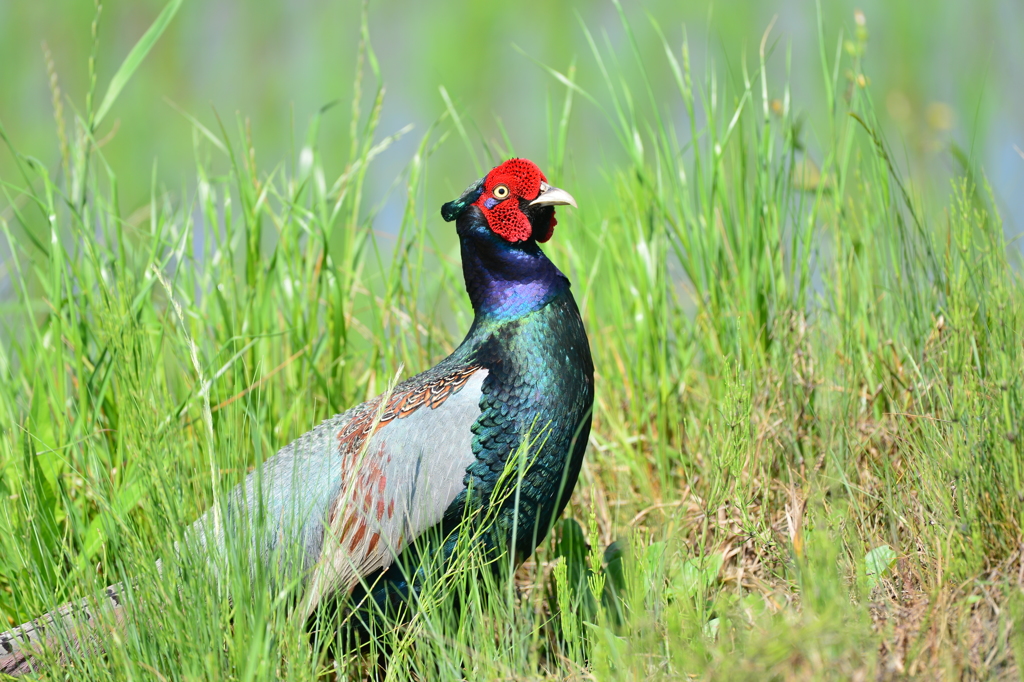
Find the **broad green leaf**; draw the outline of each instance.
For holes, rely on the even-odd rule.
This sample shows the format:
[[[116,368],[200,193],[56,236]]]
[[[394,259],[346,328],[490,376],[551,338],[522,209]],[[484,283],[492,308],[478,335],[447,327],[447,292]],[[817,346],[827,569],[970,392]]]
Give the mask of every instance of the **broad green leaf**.
[[[724,556],[720,553],[708,556],[691,558],[683,563],[674,578],[670,590],[675,597],[695,597],[715,583],[724,560]]]
[[[582,528],[576,520],[571,518],[567,518],[560,521],[558,539],[556,550],[556,556],[565,557],[567,568],[567,577],[573,590],[580,590],[588,571],[586,559],[588,550],[586,537]]]
[[[94,129],[99,125],[128,81],[169,24],[182,4],[182,0],[170,0],[160,14],[131,50],[111,80],[100,106],[96,113],[92,124]]]
[[[869,585],[872,589],[884,575],[889,571],[896,561],[897,554],[888,544],[883,544],[869,551],[865,556],[865,573]]]
[[[712,640],[716,638],[720,627],[720,618],[715,617],[707,622],[704,627],[704,632],[705,636]]]

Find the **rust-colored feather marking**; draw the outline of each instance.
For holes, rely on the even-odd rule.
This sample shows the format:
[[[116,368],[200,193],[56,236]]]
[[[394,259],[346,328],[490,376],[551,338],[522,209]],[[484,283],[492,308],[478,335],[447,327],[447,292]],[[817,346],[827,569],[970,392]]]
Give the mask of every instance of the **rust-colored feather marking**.
[[[393,454],[387,447],[387,430],[370,445],[375,433],[394,420],[405,418],[424,406],[436,409],[461,390],[477,372],[486,371],[480,364],[451,370],[433,370],[394,388],[382,410],[381,397],[366,403],[356,410],[338,434],[338,453],[341,459],[341,487],[328,512],[328,527],[321,562],[306,597],[305,613],[310,614],[323,594],[337,589],[350,590],[357,582],[359,576],[390,563],[388,553],[402,547],[406,531],[394,522],[396,514],[401,514],[401,499],[396,506],[394,481],[388,479],[388,466]]]
[[[403,391],[400,387],[393,392],[387,405],[377,424],[378,429],[394,419],[407,417],[426,403],[434,410],[464,386],[471,376],[482,368],[477,365],[472,365],[437,377],[423,384],[407,387]],[[351,420],[338,436],[339,446],[344,456],[355,457],[364,442],[373,435],[371,431],[379,404],[375,400]]]
[[[349,551],[354,553],[362,541],[367,531],[367,527],[366,522],[360,521],[358,526],[349,543]]]
[[[385,468],[391,457],[383,440],[372,452],[363,452],[365,445],[375,432],[391,421],[406,417],[424,405],[435,409],[464,387],[472,375],[483,368],[477,365],[470,365],[433,378],[417,385],[400,386],[393,391],[383,412],[377,420],[380,398],[364,405],[361,411],[355,415],[338,436],[346,493],[341,494],[328,514],[332,526],[337,514],[342,514],[337,542],[354,554],[373,553],[381,538],[377,532],[370,534],[372,526],[394,518],[395,501],[386,499],[387,479]]]
[[[350,531],[358,519],[355,515],[349,515],[345,520],[344,524],[341,530],[339,537],[342,538],[349,536]]]

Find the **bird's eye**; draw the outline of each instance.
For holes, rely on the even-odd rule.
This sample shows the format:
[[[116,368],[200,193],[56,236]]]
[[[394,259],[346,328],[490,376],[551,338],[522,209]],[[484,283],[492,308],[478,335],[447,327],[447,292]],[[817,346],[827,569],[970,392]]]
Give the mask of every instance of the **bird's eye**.
[[[493,196],[498,199],[504,199],[508,197],[510,192],[508,187],[503,184],[498,184],[492,191]]]

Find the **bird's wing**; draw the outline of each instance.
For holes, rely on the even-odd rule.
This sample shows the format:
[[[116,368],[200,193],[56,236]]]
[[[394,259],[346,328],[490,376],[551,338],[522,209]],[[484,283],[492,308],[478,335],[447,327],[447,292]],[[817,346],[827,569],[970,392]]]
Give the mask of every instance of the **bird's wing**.
[[[273,566],[306,576],[319,557],[329,506],[343,484],[343,459],[336,436],[342,426],[360,407],[326,421],[289,444],[247,476],[245,481],[229,493],[221,515],[213,507],[194,523],[186,537],[186,544],[196,551],[208,554],[213,566],[218,566],[225,552],[247,552],[252,565]]]
[[[341,455],[341,484],[330,506],[319,557],[305,601],[307,617],[323,597],[335,592],[351,590],[362,576],[389,566],[397,555],[415,538],[441,521],[445,511],[465,486],[466,468],[475,460],[472,448],[472,426],[479,416],[483,383],[489,371],[477,365],[442,371],[432,371],[397,386],[382,409],[382,397],[365,405],[338,434],[338,451]]]

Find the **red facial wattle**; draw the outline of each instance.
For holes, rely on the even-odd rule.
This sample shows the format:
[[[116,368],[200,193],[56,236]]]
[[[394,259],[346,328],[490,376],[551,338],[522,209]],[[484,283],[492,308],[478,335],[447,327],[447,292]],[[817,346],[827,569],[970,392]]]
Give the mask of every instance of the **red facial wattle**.
[[[526,241],[532,236],[540,243],[549,240],[557,223],[552,209],[550,223],[542,233],[534,234],[533,227],[528,218],[521,209],[519,199],[530,201],[537,199],[541,192],[541,183],[547,183],[546,178],[536,165],[526,159],[510,159],[490,172],[484,182],[484,191],[474,204],[483,212],[492,231],[511,243]]]
[[[508,241],[514,243],[528,240],[532,233],[532,226],[528,218],[521,210],[517,201],[511,198],[498,203],[493,197],[488,197],[486,192],[478,204],[485,215],[491,230]],[[489,208],[487,204],[492,204]]]

